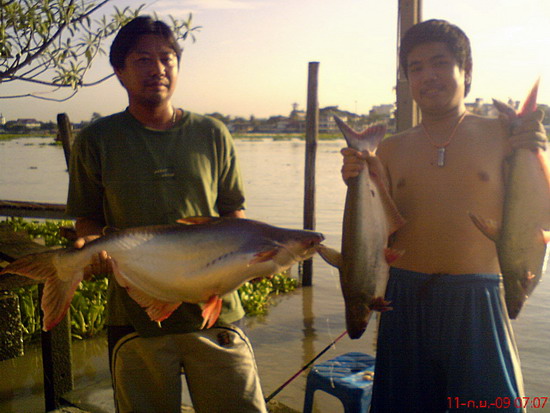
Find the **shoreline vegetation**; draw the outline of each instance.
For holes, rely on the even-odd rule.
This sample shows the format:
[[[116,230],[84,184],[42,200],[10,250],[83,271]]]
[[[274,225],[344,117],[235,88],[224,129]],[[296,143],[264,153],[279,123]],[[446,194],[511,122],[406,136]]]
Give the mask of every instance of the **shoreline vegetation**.
[[[258,140],[271,139],[275,141],[296,140],[305,140],[305,133],[232,133],[233,139],[254,140]],[[0,141],[5,141],[24,138],[49,138],[56,137],[56,133],[52,132],[28,132],[30,133],[12,134],[0,134]],[[341,133],[319,133],[318,138],[321,140],[330,140],[343,139]],[[76,134],[79,131],[75,131]]]
[[[105,324],[108,279],[107,274],[94,276],[90,281],[82,281],[70,305],[71,327],[71,334],[74,339],[83,339],[95,336],[104,329]],[[269,306],[275,304],[270,298],[278,295],[294,291],[298,285],[298,281],[287,272],[274,275],[271,279],[265,278],[255,281],[247,282],[237,290],[247,317],[253,317],[265,315],[268,311]],[[32,240],[53,248],[66,247],[71,245],[71,241],[61,236],[60,227],[73,227],[73,221],[45,220],[38,221],[12,217],[0,221],[0,225],[6,225],[14,231],[26,233]],[[37,341],[40,336],[41,328],[40,306],[38,300],[38,288],[37,284],[26,287],[22,287],[13,290],[19,299],[24,343],[30,343]]]

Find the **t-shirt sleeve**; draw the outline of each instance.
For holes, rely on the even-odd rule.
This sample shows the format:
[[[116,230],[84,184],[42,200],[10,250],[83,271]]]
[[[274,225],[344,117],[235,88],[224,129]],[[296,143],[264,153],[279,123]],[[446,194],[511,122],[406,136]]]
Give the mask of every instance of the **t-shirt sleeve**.
[[[234,141],[226,127],[222,123],[221,128],[221,142],[222,148],[220,151],[220,161],[218,185],[218,198],[216,203],[218,211],[222,215],[246,208],[245,207],[244,186],[237,157]]]
[[[91,144],[91,137],[83,131],[75,140],[71,152],[69,171],[69,186],[66,211],[67,215],[74,217],[83,217],[94,216],[103,214],[103,198],[104,190],[101,177],[100,157],[98,148]]]

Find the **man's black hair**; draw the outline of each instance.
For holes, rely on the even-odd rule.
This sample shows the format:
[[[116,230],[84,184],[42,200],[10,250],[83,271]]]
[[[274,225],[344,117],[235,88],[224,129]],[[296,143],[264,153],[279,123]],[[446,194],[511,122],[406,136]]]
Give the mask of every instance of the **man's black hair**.
[[[127,56],[133,49],[143,35],[156,35],[160,36],[166,40],[177,55],[178,65],[180,61],[182,50],[178,43],[174,34],[168,25],[159,20],[155,20],[149,16],[140,16],[135,18],[122,27],[116,36],[111,46],[109,58],[110,62],[114,69],[123,69],[125,64],[125,60]]]
[[[407,78],[408,78],[408,56],[413,48],[423,43],[434,42],[440,42],[445,43],[450,51],[457,61],[460,69],[465,70],[471,70],[472,66],[472,59],[470,41],[464,32],[458,27],[446,21],[442,20],[432,19],[412,26],[405,34],[401,41],[399,53],[400,64]],[[466,76],[465,83],[465,97],[471,89],[471,76]]]

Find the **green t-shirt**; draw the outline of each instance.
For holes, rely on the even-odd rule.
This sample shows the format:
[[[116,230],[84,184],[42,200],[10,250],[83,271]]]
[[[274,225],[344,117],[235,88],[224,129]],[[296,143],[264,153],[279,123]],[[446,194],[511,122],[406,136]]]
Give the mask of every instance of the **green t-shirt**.
[[[152,130],[142,126],[127,110],[99,120],[81,131],[74,143],[71,154],[69,190],[67,204],[67,214],[74,217],[91,217],[103,214],[106,225],[121,229],[138,226],[175,223],[177,219],[193,216],[218,216],[244,208],[243,186],[232,139],[224,124],[212,118],[184,111],[182,119],[170,129],[165,131]],[[193,304],[183,303],[159,328],[113,279],[110,283],[108,325],[133,325],[142,336],[152,336],[170,333],[196,331],[202,322],[200,306]],[[243,317],[244,313],[238,295],[234,293],[224,297],[224,304],[220,320],[227,323],[233,322]]]

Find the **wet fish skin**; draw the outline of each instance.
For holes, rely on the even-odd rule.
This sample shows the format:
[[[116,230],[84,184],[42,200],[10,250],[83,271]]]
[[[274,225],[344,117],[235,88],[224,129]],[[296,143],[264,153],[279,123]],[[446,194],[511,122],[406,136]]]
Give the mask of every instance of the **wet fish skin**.
[[[349,337],[356,340],[363,334],[373,311],[385,311],[390,309],[389,304],[384,298],[387,282],[389,277],[388,250],[387,245],[389,236],[401,226],[404,222],[391,198],[379,173],[368,165],[356,177],[349,179],[344,212],[341,254],[324,246],[319,247],[319,253],[327,262],[339,268],[341,285],[345,303],[346,325]],[[335,115],[335,120],[350,147],[360,151],[369,151],[373,157],[379,143],[385,135],[386,125],[374,125],[361,132],[356,132]]]
[[[550,176],[547,155],[543,152],[520,148],[514,151],[509,160],[509,167],[506,185],[502,221],[500,225],[492,221],[470,214],[473,221],[483,233],[495,242],[503,280],[505,301],[510,320],[517,318],[525,302],[538,284],[545,270],[547,258],[547,244],[550,238]],[[513,123],[518,122],[521,117],[536,110],[537,81],[519,113],[509,106],[499,101],[494,101],[497,109]]]
[[[0,274],[11,273],[29,277],[45,283],[42,307],[44,314],[44,330],[50,330],[65,316],[75,291],[83,277],[84,269],[98,252],[105,250],[112,259],[116,281],[126,288],[130,296],[145,309],[153,321],[163,321],[183,302],[194,303],[208,303],[203,309],[204,327],[213,325],[221,309],[221,296],[235,290],[246,281],[260,277],[269,276],[289,268],[292,264],[310,258],[316,251],[317,246],[324,238],[322,234],[312,231],[278,228],[258,221],[235,218],[187,219],[188,225],[180,224],[132,228],[115,232],[88,243],[81,249],[68,248],[30,255],[15,261],[5,268]]]

